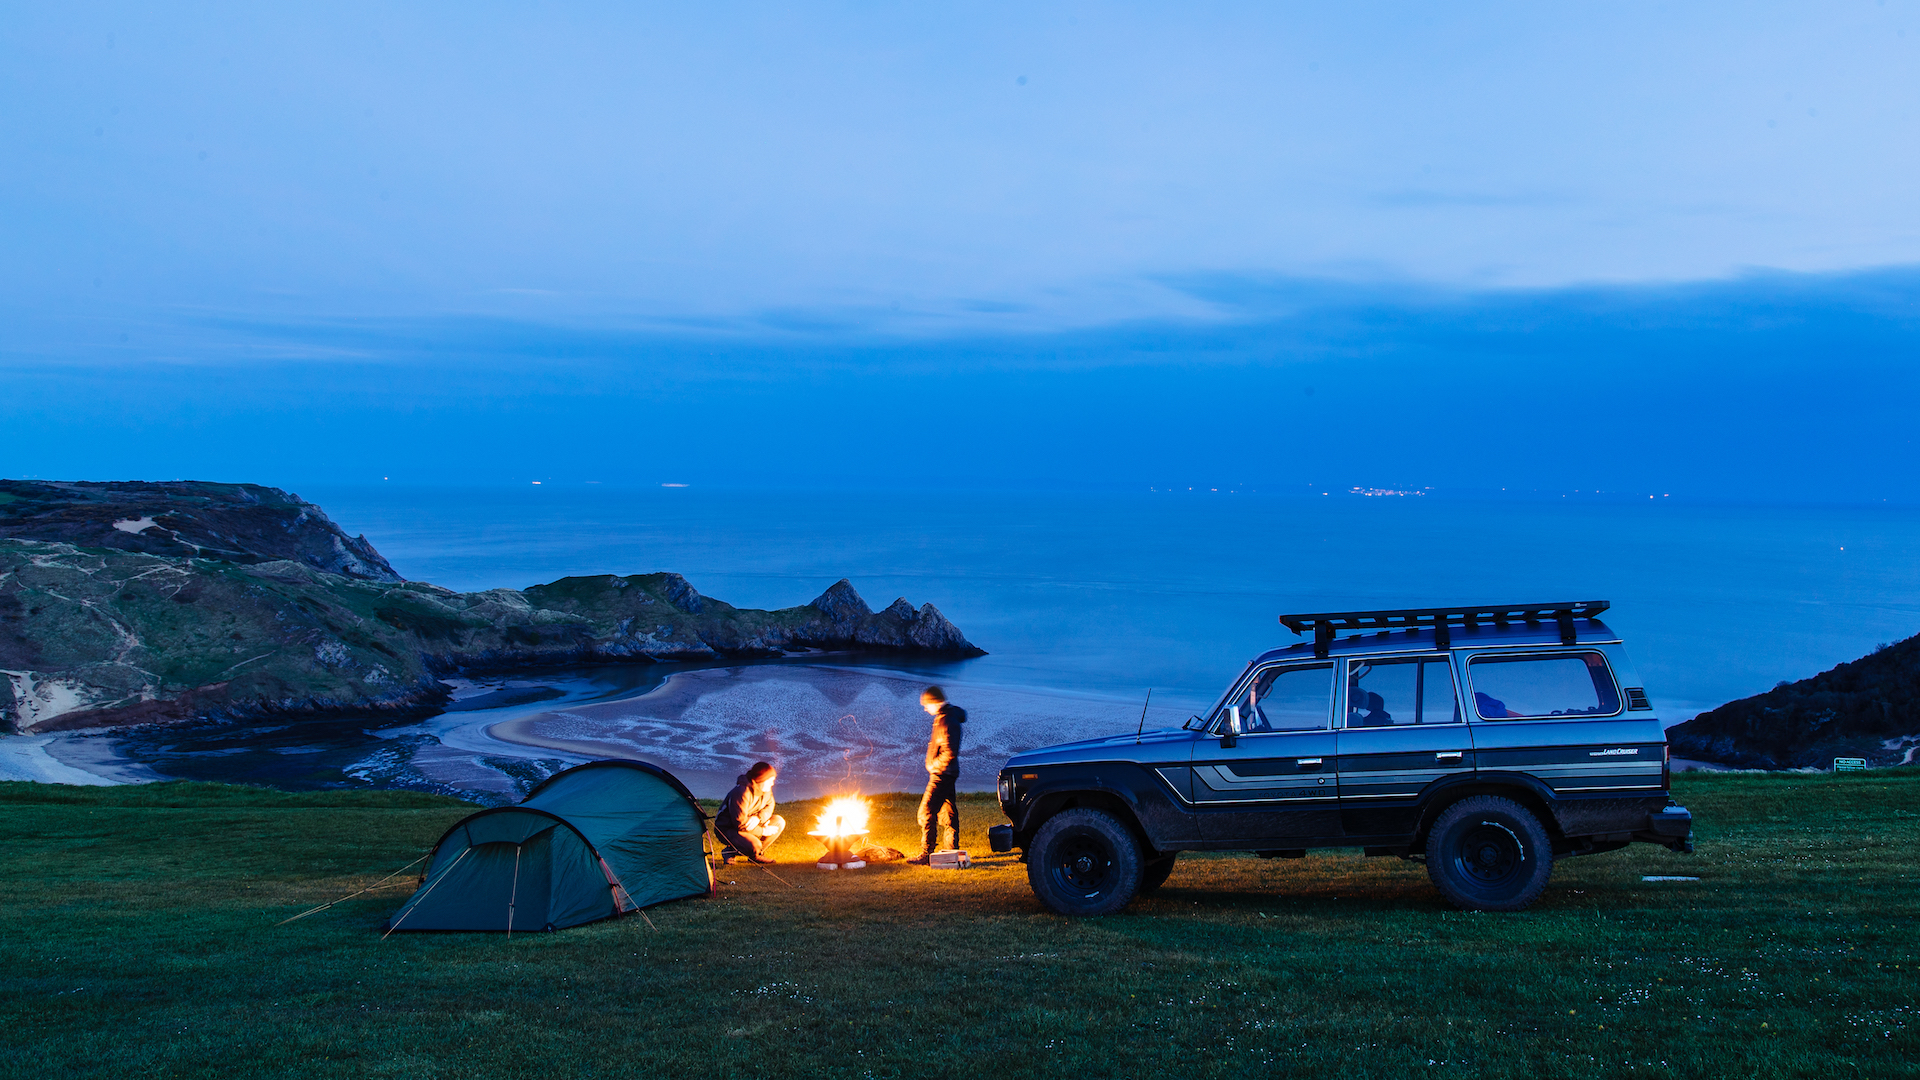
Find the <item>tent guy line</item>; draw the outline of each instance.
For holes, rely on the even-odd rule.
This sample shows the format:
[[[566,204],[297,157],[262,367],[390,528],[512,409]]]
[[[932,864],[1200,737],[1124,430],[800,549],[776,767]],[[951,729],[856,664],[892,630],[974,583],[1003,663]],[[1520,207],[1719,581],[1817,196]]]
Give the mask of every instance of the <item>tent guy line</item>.
[[[469,848],[461,852],[440,876],[426,886],[420,897],[422,902],[442,880],[443,882],[454,868],[473,849]],[[399,923],[414,909],[410,906],[381,937],[383,941],[399,928]]]
[[[360,890],[290,917],[275,924],[276,927],[318,913],[347,900],[378,888],[394,878],[399,876],[419,863],[431,857],[431,851],[407,864],[381,880]]]

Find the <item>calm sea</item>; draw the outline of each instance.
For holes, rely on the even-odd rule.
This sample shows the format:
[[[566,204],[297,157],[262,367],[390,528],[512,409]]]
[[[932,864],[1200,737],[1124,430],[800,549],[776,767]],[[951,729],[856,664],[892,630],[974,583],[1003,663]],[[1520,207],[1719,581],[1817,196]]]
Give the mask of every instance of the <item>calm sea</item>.
[[[923,664],[930,677],[959,668],[970,682],[1130,698],[1153,689],[1155,704],[1197,709],[1212,700],[1252,654],[1298,640],[1275,621],[1284,612],[1495,602],[1610,599],[1609,624],[1621,633],[1668,721],[1832,666],[1920,630],[1920,511],[1912,508],[1739,506],[1598,497],[1461,499],[1411,496],[1284,496],[1205,491],[1114,493],[928,493],[767,491],[548,483],[507,488],[304,487],[348,533],[364,533],[404,576],[462,590],[537,584],[568,575],[680,571],[704,593],[741,606],[778,608],[806,602],[844,575],[877,610],[899,596],[934,604],[991,655],[957,664]]]

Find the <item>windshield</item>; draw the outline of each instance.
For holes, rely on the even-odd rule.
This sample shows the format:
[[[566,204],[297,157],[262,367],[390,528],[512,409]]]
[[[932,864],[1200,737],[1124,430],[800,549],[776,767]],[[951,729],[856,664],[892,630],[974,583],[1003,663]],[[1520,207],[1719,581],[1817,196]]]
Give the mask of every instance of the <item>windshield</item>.
[[[1182,726],[1183,730],[1205,729],[1223,712],[1229,702],[1235,695],[1235,691],[1245,677],[1247,671],[1251,670],[1254,665],[1250,663],[1243,672],[1231,682],[1216,703],[1203,713],[1190,717]]]

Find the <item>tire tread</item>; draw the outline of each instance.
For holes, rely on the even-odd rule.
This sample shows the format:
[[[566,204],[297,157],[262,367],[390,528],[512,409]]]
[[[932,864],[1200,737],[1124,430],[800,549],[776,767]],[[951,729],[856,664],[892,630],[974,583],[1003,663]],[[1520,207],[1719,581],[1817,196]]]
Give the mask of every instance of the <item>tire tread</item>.
[[[1042,903],[1058,914],[1076,916],[1101,916],[1120,911],[1138,894],[1144,870],[1141,848],[1131,830],[1114,816],[1103,811],[1082,807],[1061,811],[1041,825],[1028,852],[1027,867],[1030,886]],[[1090,904],[1081,898],[1062,895],[1055,890],[1049,875],[1048,849],[1060,834],[1073,827],[1084,827],[1096,832],[1113,845],[1118,875],[1115,887]]]
[[[1494,795],[1475,795],[1462,799],[1443,810],[1428,833],[1426,864],[1431,883],[1454,905],[1463,909],[1506,912],[1522,910],[1535,902],[1544,890],[1554,862],[1550,837],[1545,826],[1531,810],[1513,800]],[[1460,820],[1483,815],[1508,818],[1518,827],[1536,869],[1511,896],[1495,897],[1477,896],[1452,878],[1452,861],[1444,849],[1447,837]]]

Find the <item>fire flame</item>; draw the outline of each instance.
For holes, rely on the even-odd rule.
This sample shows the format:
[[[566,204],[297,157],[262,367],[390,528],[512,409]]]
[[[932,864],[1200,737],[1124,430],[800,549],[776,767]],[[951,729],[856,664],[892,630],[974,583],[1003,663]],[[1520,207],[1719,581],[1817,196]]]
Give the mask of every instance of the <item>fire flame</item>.
[[[864,833],[867,829],[868,808],[865,802],[857,797],[841,797],[831,801],[822,812],[818,821],[818,834],[833,837],[840,837]]]

